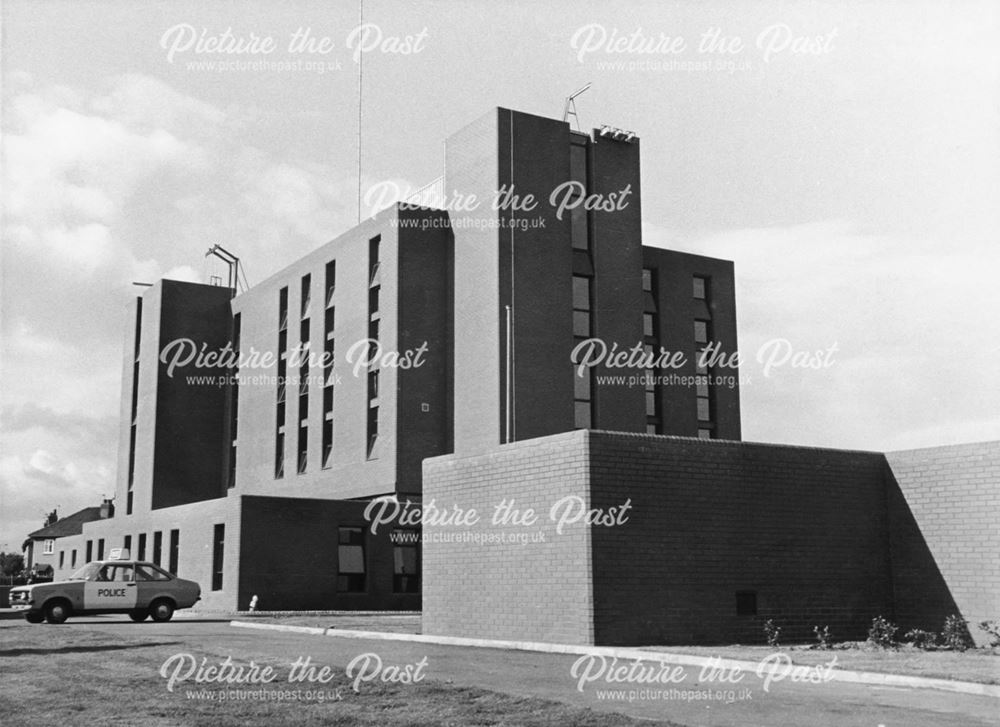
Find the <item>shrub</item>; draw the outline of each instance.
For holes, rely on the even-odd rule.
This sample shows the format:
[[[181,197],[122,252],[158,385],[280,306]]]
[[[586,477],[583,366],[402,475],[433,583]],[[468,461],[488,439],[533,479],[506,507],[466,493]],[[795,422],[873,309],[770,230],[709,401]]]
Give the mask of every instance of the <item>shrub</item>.
[[[772,619],[768,619],[763,625],[763,630],[765,634],[767,645],[771,647],[780,647],[780,636],[781,628],[775,625]]]
[[[996,647],[1000,646],[1000,623],[992,620],[987,620],[979,623],[978,628],[986,633],[990,636],[990,647]]]
[[[868,633],[867,642],[879,648],[887,649],[892,648],[896,645],[895,635],[898,629],[896,625],[884,618],[880,615],[872,620],[872,623]]]
[[[963,651],[974,645],[970,634],[969,634],[967,621],[956,613],[947,617],[943,627],[941,636],[943,644],[947,647],[959,651]]]
[[[814,626],[814,631],[817,641],[817,648],[826,650],[832,648],[831,642],[832,638],[830,632],[829,626],[824,626],[821,630],[819,626]]]
[[[929,650],[935,646],[939,637],[936,632],[932,632],[919,629],[912,629],[906,633],[904,638],[911,643],[914,647],[925,650]]]

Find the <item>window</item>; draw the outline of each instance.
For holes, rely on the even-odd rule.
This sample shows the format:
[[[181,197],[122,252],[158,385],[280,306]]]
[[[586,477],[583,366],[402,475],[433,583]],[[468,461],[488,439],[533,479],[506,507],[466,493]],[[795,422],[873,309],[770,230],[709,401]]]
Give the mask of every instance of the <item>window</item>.
[[[393,588],[393,593],[420,593],[419,549],[418,544],[420,537],[419,531],[413,530],[395,530],[392,535],[394,563]]]
[[[709,399],[705,397],[697,397],[697,414],[699,422],[706,422],[711,421],[710,406]]]
[[[213,550],[212,573],[212,590],[217,591],[222,589],[223,585],[224,545],[225,541],[225,524],[215,524],[213,532]]]
[[[288,336],[287,338],[288,300],[288,287],[283,287],[279,292],[279,316],[277,363],[276,392],[275,455],[274,464],[274,479],[281,479],[284,475],[284,427],[286,419]]]
[[[170,546],[168,566],[168,571],[176,576],[178,572],[179,552],[179,529],[174,529],[170,531]]]
[[[137,564],[135,567],[135,581],[163,581],[170,580],[170,576],[161,569],[148,564]]]
[[[147,537],[145,533],[143,533],[138,535],[137,555],[136,556],[137,560],[146,560],[146,547]],[[89,561],[89,555],[88,558]]]
[[[576,343],[591,337],[592,333],[591,311],[592,305],[592,280],[587,277],[574,275],[572,279],[573,325],[573,335]],[[574,428],[589,428],[593,426],[593,395],[592,368],[586,366],[580,374],[578,368],[575,364],[572,369],[574,378]]]
[[[326,307],[331,307],[333,303],[336,284],[336,261],[331,261],[326,264],[325,273],[325,303]]]
[[[711,429],[703,428],[699,428],[697,431],[697,435],[699,439],[711,439],[713,438]]]
[[[297,473],[302,474],[306,472],[308,463],[308,427],[301,423],[298,432],[297,461]]]
[[[736,592],[736,609],[737,615],[748,616],[754,616],[758,614],[757,605],[757,595],[755,591],[746,591],[742,592]]]
[[[301,307],[300,318],[306,319],[309,315],[311,302],[311,274],[306,274],[301,279]]]
[[[333,439],[333,423],[332,418],[325,418],[323,422],[322,437],[322,468],[325,469],[332,467]]]
[[[88,563],[92,561],[93,549],[93,541],[89,539],[86,543],[86,560]]]
[[[380,235],[369,240],[369,285],[375,285],[379,283],[380,253]]]
[[[708,325],[707,321],[697,320],[694,323],[694,334],[695,342],[701,344],[707,344],[709,339],[708,332]]]
[[[280,479],[284,476],[284,433],[283,428],[280,428],[276,436],[275,470],[275,478]]]
[[[653,271],[650,269],[642,269],[642,288],[644,292],[652,292],[653,288],[653,283],[652,279]]]
[[[643,336],[647,338],[655,337],[655,330],[654,315],[651,313],[643,313]]]
[[[77,564],[77,550],[72,548],[71,553],[71,568],[75,568]]]
[[[133,488],[135,473],[137,427],[138,392],[139,382],[140,352],[142,309],[142,298],[138,296],[136,308],[136,319],[134,353],[134,361],[132,381],[129,452],[127,478],[126,515],[132,514],[134,505]]]
[[[128,557],[132,557],[131,551],[132,541],[132,535],[126,535],[123,539],[123,549],[128,552]]]
[[[368,440],[367,449],[367,456],[370,460],[374,458],[374,452],[378,437],[378,429],[379,425],[378,416],[378,406],[373,406],[368,409],[367,428],[367,436]]]
[[[705,277],[697,276],[693,276],[693,298],[701,300],[707,300],[707,288],[708,282]]]
[[[157,565],[160,565],[162,561],[162,531],[156,531],[153,533],[152,562]]]
[[[64,567],[65,561],[65,551],[61,550],[59,552],[59,567],[60,569]]]
[[[570,227],[571,245],[573,249],[586,251],[590,249],[590,245],[588,225],[588,213],[584,208],[584,204],[579,204],[574,208],[570,210]],[[574,143],[570,144],[570,180],[582,184],[584,196],[588,188],[588,149],[586,143]],[[577,202],[581,196],[579,186],[573,192],[571,204]]]
[[[52,554],[54,551],[54,539],[46,539],[44,543],[43,554]]]
[[[98,540],[97,551],[97,560],[103,560],[104,556],[104,548],[105,542],[103,538]]]
[[[338,532],[338,568],[337,591],[346,593],[355,592],[366,592],[366,579],[364,533],[363,527],[339,527]]]

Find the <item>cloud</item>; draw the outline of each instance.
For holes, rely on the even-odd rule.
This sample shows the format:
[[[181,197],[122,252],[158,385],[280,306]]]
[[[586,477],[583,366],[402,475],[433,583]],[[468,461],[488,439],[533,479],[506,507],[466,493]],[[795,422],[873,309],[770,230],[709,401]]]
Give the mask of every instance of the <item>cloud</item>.
[[[1000,307],[1000,293],[991,279],[998,254],[972,243],[960,247],[935,238],[909,238],[869,233],[845,220],[828,220],[786,227],[734,230],[688,237],[650,225],[644,226],[644,242],[735,261],[739,344],[744,363],[742,371],[753,379],[740,389],[745,439],[879,450],[909,448],[1000,437],[1000,393],[989,377],[1000,343],[1000,335],[991,317]],[[789,360],[764,375],[761,348],[775,339],[787,339],[793,351],[817,357],[835,346],[830,367],[819,369],[796,367]]]
[[[57,505],[67,512],[93,504],[114,490],[125,306],[138,292],[131,282],[153,282],[161,277],[206,283],[219,264],[203,254],[216,241],[240,255],[257,281],[331,238],[353,222],[353,185],[348,178],[312,160],[277,159],[249,141],[255,128],[252,113],[236,108],[223,109],[185,94],[150,76],[130,74],[108,79],[97,89],[38,84],[28,73],[8,72],[3,130],[4,217],[2,255],[2,367],[3,459],[0,463],[0,527],[8,541],[40,526],[37,515]]]

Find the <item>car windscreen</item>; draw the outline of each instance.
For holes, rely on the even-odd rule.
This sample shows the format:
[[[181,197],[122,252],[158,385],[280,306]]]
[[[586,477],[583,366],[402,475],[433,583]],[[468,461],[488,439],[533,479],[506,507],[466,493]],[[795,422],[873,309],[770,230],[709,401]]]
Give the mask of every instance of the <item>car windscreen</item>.
[[[85,565],[79,569],[70,576],[69,580],[93,580],[96,576],[101,567],[101,564],[96,562],[92,562]]]

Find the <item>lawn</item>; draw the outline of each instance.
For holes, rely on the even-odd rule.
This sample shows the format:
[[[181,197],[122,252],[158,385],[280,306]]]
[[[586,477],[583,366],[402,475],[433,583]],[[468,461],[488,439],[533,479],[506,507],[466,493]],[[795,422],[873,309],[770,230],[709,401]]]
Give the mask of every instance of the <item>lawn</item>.
[[[515,697],[481,689],[459,687],[428,679],[412,685],[364,683],[356,694],[344,674],[344,665],[334,665],[335,679],[320,688],[328,698],[323,703],[299,689],[300,701],[220,701],[233,686],[181,684],[171,694],[157,671],[166,658],[191,647],[181,631],[176,635],[145,635],[139,630],[114,633],[77,627],[35,627],[7,622],[0,631],[0,672],[4,686],[0,693],[0,711],[4,726],[61,724],[72,725],[201,725],[243,727],[250,725],[384,725],[390,727],[425,725],[532,725],[540,727],[575,725],[586,727],[648,725],[653,723],[537,699]],[[248,662],[249,658],[198,644],[198,655],[220,661],[231,655],[234,661]],[[239,686],[244,691],[262,689],[290,691],[288,683],[279,682],[261,687]],[[288,664],[270,663],[277,671]],[[268,659],[256,659],[261,666],[269,665]]]
[[[1000,649],[971,649],[965,652],[943,651],[925,651],[905,646],[892,650],[879,650],[864,648],[857,644],[836,644],[832,650],[811,649],[808,645],[794,645],[775,648],[764,646],[697,646],[647,647],[651,650],[758,662],[776,651],[786,652],[795,664],[813,666],[827,663],[836,655],[838,669],[949,679],[990,684],[1000,684]],[[262,616],[248,619],[244,613],[234,617],[238,620],[327,628],[419,634],[420,630],[420,616],[415,614],[372,613],[354,614],[342,612],[328,615],[296,616]]]
[[[797,645],[777,647],[736,645],[715,647],[650,647],[651,650],[758,662],[769,655],[779,651],[787,654],[795,664],[810,666],[828,663],[833,657],[837,657],[836,669],[885,673],[993,684],[1000,684],[1000,649],[971,649],[964,652],[946,651],[925,651],[905,646],[892,650],[878,650],[856,646],[836,645],[831,650],[821,650]]]

